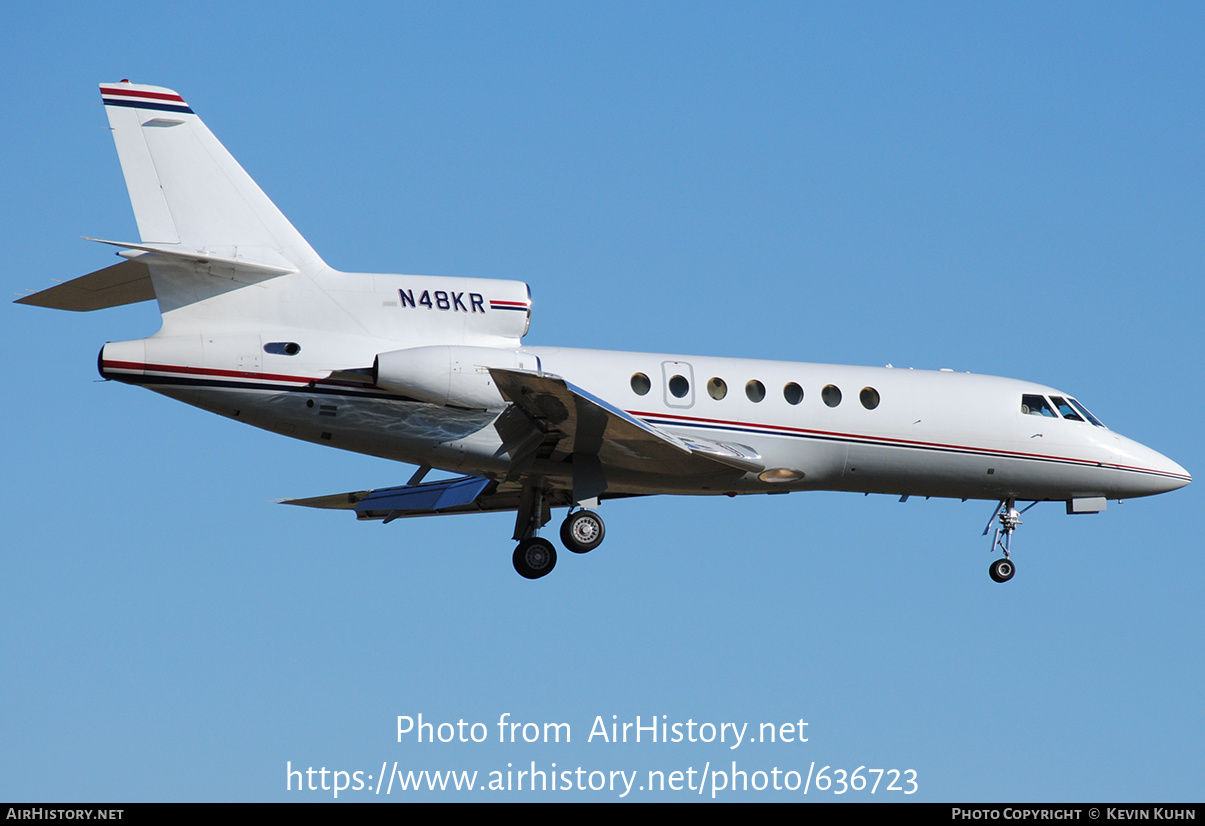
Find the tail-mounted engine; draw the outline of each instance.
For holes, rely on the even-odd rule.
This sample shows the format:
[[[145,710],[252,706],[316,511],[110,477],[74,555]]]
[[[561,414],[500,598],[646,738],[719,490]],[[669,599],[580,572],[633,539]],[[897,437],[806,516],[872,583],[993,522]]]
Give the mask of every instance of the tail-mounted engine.
[[[517,350],[467,346],[446,345],[409,348],[379,354],[374,360],[373,373],[375,383],[381,388],[436,405],[475,409],[499,409],[507,405],[489,372],[489,368],[539,370],[537,357]]]

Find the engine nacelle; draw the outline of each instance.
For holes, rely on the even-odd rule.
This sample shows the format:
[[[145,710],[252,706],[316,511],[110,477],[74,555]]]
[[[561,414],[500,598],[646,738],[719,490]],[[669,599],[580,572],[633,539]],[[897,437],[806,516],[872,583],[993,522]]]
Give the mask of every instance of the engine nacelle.
[[[538,358],[520,351],[482,347],[438,345],[404,349],[378,354],[374,362],[374,382],[381,388],[437,405],[476,409],[500,409],[507,403],[498,390],[488,370],[492,368],[539,370]]]

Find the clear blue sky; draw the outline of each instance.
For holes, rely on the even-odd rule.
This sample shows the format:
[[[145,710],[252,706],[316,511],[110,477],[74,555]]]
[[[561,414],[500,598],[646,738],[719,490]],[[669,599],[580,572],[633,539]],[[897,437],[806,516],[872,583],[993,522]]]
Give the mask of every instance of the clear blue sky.
[[[378,774],[383,761],[418,770],[575,770],[808,769],[808,765],[916,770],[921,800],[1201,800],[1203,747],[1200,486],[1074,518],[1052,504],[1030,510],[1013,546],[1019,574],[1005,587],[988,580],[990,504],[817,494],[731,499],[658,498],[604,504],[608,542],[535,583],[513,573],[508,515],[358,524],[347,515],[279,507],[272,500],[403,483],[413,469],[288,440],[95,376],[95,355],[103,342],[151,335],[159,324],[152,304],[81,315],[3,304],[0,338],[6,368],[0,571],[0,800],[329,800],[330,792],[285,792],[286,765]],[[0,29],[5,277],[10,294],[81,275],[117,260],[79,235],[136,240],[136,231],[96,84],[125,78],[178,89],[327,261],[342,269],[523,279],[536,303],[527,343],[964,370],[1028,378],[1073,392],[1110,426],[1205,474],[1201,413],[1205,12],[1200,4],[594,4],[209,4],[185,9],[117,2],[14,4]],[[596,716],[676,722],[809,723],[807,744],[587,744]],[[458,745],[397,743],[398,714],[490,724],[491,743]],[[515,722],[569,722],[572,744],[498,745],[496,720],[508,711]],[[614,800],[606,791],[536,794],[558,800]],[[628,799],[695,799],[693,794],[634,792]],[[751,792],[726,799],[784,800],[800,795]],[[530,799],[473,791],[465,800]]]

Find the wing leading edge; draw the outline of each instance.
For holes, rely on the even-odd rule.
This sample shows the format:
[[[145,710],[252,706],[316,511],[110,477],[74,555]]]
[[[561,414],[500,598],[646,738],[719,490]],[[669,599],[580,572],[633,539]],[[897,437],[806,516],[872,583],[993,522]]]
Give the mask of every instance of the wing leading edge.
[[[730,442],[721,442],[695,437],[681,437],[657,427],[554,375],[518,370],[491,368],[490,372],[500,391],[541,432],[554,438],[555,443],[547,458],[557,461],[573,456],[574,463],[581,457],[597,457],[603,469],[615,468],[657,475],[693,476],[729,470],[757,473],[765,469],[761,455],[751,447]],[[511,452],[512,462],[519,463],[524,458]]]

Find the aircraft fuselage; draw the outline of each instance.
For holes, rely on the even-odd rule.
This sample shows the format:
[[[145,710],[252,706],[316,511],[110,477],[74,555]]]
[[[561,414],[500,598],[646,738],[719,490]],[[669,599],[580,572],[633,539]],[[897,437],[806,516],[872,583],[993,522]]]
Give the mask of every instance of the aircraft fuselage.
[[[1085,420],[1023,412],[1023,397],[1070,399],[1069,394],[1035,383],[968,373],[525,346],[515,351],[535,370],[556,374],[666,431],[754,447],[768,469],[783,469],[782,478],[734,470],[671,477],[659,468],[608,467],[608,494],[739,494],[797,490],[825,490],[980,499],[1065,500],[1098,497],[1121,499],[1161,493],[1187,484],[1191,477],[1179,465],[1141,444]],[[141,385],[179,400],[272,431],[321,444],[444,470],[505,478],[512,466],[495,424],[505,403],[500,396],[494,410],[429,404],[372,386],[325,381],[330,369],[290,372],[284,355],[263,353],[265,363],[249,371],[246,351],[263,348],[262,337],[236,337],[227,363],[213,358],[194,364],[164,364],[120,357],[125,342],[109,346],[101,358],[103,376]],[[553,462],[533,469],[550,480],[569,478],[569,467]]]

